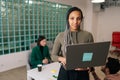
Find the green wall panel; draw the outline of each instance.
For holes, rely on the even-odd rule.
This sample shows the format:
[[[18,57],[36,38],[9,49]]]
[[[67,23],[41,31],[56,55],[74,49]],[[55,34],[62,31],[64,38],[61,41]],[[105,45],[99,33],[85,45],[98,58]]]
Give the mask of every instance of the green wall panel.
[[[47,39],[48,40],[54,41],[54,40],[56,36],[59,32],[64,31],[66,23],[65,19],[66,15],[66,11],[71,7],[70,5],[66,5],[50,2],[45,1],[41,0],[0,0],[0,36],[0,55],[8,54],[23,51],[31,49],[29,47],[30,44],[36,41],[39,35],[44,35]]]

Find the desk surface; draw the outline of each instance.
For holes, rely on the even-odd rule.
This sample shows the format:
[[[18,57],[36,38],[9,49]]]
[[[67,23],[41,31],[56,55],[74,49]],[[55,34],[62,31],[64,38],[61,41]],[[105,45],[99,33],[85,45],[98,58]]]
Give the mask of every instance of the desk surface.
[[[60,67],[61,64],[57,62],[53,62],[55,63],[48,64],[44,66],[43,67],[42,71],[40,72],[39,73],[37,68],[33,69],[27,71],[27,77],[32,78],[34,78],[36,80],[57,80],[57,78],[54,78],[53,75],[58,76],[58,74]],[[101,72],[101,67],[96,67],[97,76],[98,74],[101,79],[102,80],[103,80],[105,76],[103,72]],[[90,80],[94,80],[93,76],[92,76],[90,72]],[[55,70],[57,72],[51,72]]]
[[[60,67],[60,63],[56,62],[53,63],[45,65],[42,67],[42,71],[40,72],[39,73],[37,68],[32,69],[27,71],[27,76],[36,80],[57,80],[57,78],[55,78],[59,75],[58,74]]]

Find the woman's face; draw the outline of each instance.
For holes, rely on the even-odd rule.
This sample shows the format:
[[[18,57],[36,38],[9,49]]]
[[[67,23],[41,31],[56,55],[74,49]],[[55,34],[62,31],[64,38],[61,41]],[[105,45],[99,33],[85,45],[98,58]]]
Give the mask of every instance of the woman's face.
[[[81,21],[82,21],[81,18],[81,13],[78,11],[74,11],[70,13],[68,20],[70,26],[70,30],[73,31],[77,31],[79,29]]]
[[[44,39],[40,41],[40,45],[43,46],[45,46],[47,41],[45,40],[47,39]]]

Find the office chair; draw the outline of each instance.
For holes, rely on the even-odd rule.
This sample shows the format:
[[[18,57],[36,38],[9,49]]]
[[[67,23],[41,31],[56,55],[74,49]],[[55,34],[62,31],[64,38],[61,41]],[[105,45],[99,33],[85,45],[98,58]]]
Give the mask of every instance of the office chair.
[[[27,56],[27,65],[26,63],[27,70],[30,70],[31,69],[30,60],[29,58],[31,54],[32,50],[32,48],[36,46],[38,44],[34,42],[35,43],[31,43],[30,45],[30,49]],[[32,79],[31,78],[27,76],[27,80],[34,80]]]
[[[112,46],[116,48],[110,52],[113,54],[117,54],[115,55],[120,56],[120,32],[113,32],[112,35]]]

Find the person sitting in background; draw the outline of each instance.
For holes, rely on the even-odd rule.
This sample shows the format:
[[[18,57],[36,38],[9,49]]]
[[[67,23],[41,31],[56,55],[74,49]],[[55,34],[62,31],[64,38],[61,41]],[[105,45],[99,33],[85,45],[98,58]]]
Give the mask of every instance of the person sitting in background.
[[[35,46],[32,50],[32,52],[30,56],[30,62],[31,68],[36,68],[38,64],[44,64],[42,65],[47,64],[51,61],[51,59],[48,46],[46,44],[47,42],[44,36],[39,36],[38,40],[37,41],[37,46]]]
[[[105,77],[104,80],[120,80],[120,74],[118,73],[120,69],[120,65],[119,60],[114,58],[108,57],[108,61],[104,67],[103,65],[101,70],[105,73]],[[95,70],[93,67],[91,71],[95,80],[100,80],[97,75],[96,76]]]

